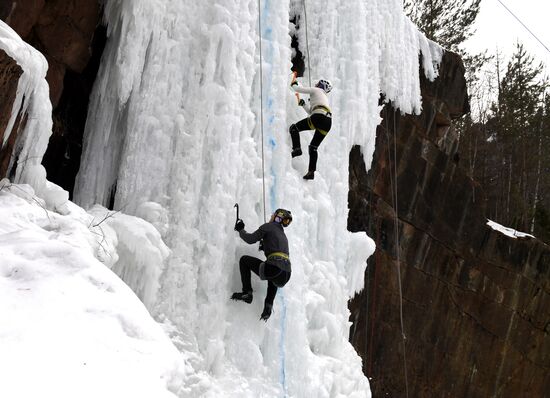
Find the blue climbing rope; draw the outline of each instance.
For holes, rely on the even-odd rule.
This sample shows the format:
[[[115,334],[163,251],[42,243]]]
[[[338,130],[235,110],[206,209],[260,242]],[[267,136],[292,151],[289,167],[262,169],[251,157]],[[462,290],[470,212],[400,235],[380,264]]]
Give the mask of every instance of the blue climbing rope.
[[[287,394],[286,377],[286,367],[285,348],[284,343],[286,339],[286,311],[287,313],[286,302],[284,293],[281,289],[279,296],[281,304],[282,311],[281,316],[281,336],[279,350],[281,363],[280,370],[280,381],[283,388],[283,395],[285,398],[289,395]]]
[[[262,23],[268,20],[270,8],[270,0],[265,0],[264,7],[264,11],[262,14],[261,0],[258,0],[259,26],[260,75],[260,115],[262,142],[262,170],[263,192],[263,200],[264,222],[266,222],[265,187],[264,124],[264,105],[263,100],[264,94],[263,73],[262,40],[264,36],[269,44],[266,59],[266,63],[271,66],[273,63],[273,57],[274,49],[272,43],[272,28],[267,28],[264,33],[262,29]],[[286,304],[284,294],[281,290],[279,296],[282,310],[280,324],[281,336],[279,346],[280,367],[279,378],[283,391],[283,396],[287,398],[286,371],[286,355],[285,348],[286,326]],[[273,112],[273,100],[269,92],[266,103],[268,113],[268,143],[272,153],[276,147],[276,141],[274,136],[272,127],[275,119]],[[272,181],[269,194],[270,198],[270,204],[272,209],[276,209],[276,195],[278,183],[278,178],[272,164],[270,170]],[[269,90],[272,86],[272,70],[268,75],[269,80],[267,86]]]

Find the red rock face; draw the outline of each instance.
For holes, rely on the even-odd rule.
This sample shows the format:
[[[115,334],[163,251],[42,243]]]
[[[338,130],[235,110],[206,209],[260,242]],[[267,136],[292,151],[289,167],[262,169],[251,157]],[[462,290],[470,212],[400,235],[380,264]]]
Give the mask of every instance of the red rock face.
[[[97,1],[83,0],[49,0],[44,7],[35,27],[37,38],[44,47],[46,53],[58,62],[75,72],[81,72],[87,64],[91,55],[90,47],[94,32],[99,20],[99,8]]]
[[[13,127],[8,131],[7,129],[15,99],[19,79],[23,72],[20,66],[0,48],[0,140],[0,144],[1,148],[0,153],[0,178],[4,178],[7,174],[11,156],[12,156],[13,147],[19,131],[19,117]]]
[[[486,226],[484,196],[479,186],[467,176],[460,166],[453,120],[468,110],[463,65],[457,55],[446,53],[441,64],[440,77],[434,82],[422,81],[423,111],[419,116],[402,115],[387,106],[382,112],[383,120],[377,131],[376,150],[371,168],[367,174],[358,146],[350,154],[349,230],[366,231],[376,241],[377,250],[370,259],[365,278],[365,289],[350,302],[352,329],[350,340],[362,357],[365,374],[370,378],[374,397],[405,397],[405,384],[397,264],[398,256],[402,282],[406,362],[409,397],[544,397],[550,389],[550,248],[536,239],[512,239]],[[397,181],[397,207],[392,194],[392,181]],[[394,159],[394,132],[396,151]]]
[[[99,62],[106,38],[105,27],[98,25],[100,21],[100,8],[98,0],[0,0],[0,19],[7,23],[28,43],[41,52],[47,60],[49,66],[46,78],[50,89],[50,97],[53,108],[53,133],[43,161],[49,180],[61,186],[71,193],[79,166],[82,138],[87,112],[88,99],[99,67]],[[0,94],[7,101],[10,94],[6,91]],[[6,164],[2,170],[2,177],[7,171]],[[0,65],[0,76],[4,71],[4,65]],[[11,157],[4,148],[4,156]],[[16,135],[10,137],[15,140]]]
[[[48,55],[46,59],[48,63],[48,68],[46,76],[48,83],[50,91],[50,101],[52,102],[52,106],[56,107],[59,103],[64,87],[64,79],[66,71],[66,66],[58,62],[50,56]]]
[[[0,7],[0,18],[8,24],[26,41],[42,52],[47,58],[49,65],[47,79],[50,86],[50,97],[54,108],[58,104],[63,88],[63,82],[66,68],[76,72],[82,72],[90,60],[92,39],[100,18],[100,8],[97,0],[24,0],[4,1]]]
[[[0,6],[0,18],[9,25],[23,38],[25,38],[29,36],[39,17],[46,2],[45,0],[4,0]]]

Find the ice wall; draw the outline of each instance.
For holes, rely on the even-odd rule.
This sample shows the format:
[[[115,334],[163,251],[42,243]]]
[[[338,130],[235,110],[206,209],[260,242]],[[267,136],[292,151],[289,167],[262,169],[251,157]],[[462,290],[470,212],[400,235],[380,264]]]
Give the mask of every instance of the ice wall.
[[[340,0],[307,2],[312,78],[329,78],[335,87],[330,96],[334,117],[333,128],[319,149],[318,172],[314,181],[306,182],[301,178],[307,167],[307,155],[291,161],[288,125],[304,116],[290,90],[290,15],[303,12],[302,1],[259,1],[221,0],[203,1],[177,0],[113,0],[106,3],[105,14],[109,38],[90,105],[81,170],[77,179],[76,201],[85,206],[114,201],[114,207],[134,215],[143,211],[143,203],[154,203],[169,216],[162,235],[171,252],[160,280],[160,292],[149,309],[170,327],[172,338],[181,350],[194,355],[195,378],[189,378],[179,396],[284,396],[299,397],[370,396],[368,382],[362,373],[360,360],[347,340],[349,330],[347,300],[353,292],[362,288],[366,260],[375,247],[367,235],[347,233],[348,155],[353,144],[361,144],[367,166],[371,162],[380,109],[378,102],[381,91],[406,113],[420,111],[419,54],[422,50],[426,75],[434,78],[441,50],[428,42],[403,14],[401,0]],[[292,281],[277,296],[273,315],[266,324],[259,322],[266,286],[254,279],[255,301],[250,306],[228,301],[231,292],[241,290],[237,259],[244,254],[259,255],[257,249],[239,240],[233,229],[234,217],[233,204],[238,201],[248,230],[253,230],[264,221],[264,197],[268,214],[279,206],[293,211],[294,222],[287,230],[293,267]],[[262,78],[260,82],[259,24],[262,28]],[[306,148],[311,134],[302,135],[302,147]],[[300,44],[306,43],[301,29]]]

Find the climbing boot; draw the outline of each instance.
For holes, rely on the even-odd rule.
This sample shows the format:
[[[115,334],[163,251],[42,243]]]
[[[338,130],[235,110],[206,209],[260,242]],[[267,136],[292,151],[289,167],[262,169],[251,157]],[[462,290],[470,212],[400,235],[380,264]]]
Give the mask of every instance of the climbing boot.
[[[294,148],[291,153],[292,157],[292,158],[302,155],[302,151],[301,148]]]
[[[233,293],[233,294],[231,297],[232,300],[241,301],[243,301],[249,304],[253,301],[253,297],[252,292],[235,292],[237,293]]]
[[[314,178],[314,171],[308,171],[306,175],[303,176],[303,179],[308,180],[313,180]]]

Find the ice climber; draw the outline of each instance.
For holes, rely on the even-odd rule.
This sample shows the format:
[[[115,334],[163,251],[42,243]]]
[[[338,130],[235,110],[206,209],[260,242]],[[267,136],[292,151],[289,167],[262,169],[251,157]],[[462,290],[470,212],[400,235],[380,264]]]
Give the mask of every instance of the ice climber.
[[[303,178],[307,180],[313,180],[318,157],[317,149],[330,130],[332,122],[332,116],[327,95],[332,90],[332,85],[328,80],[322,79],[317,82],[314,87],[299,87],[296,78],[292,80],[291,87],[295,92],[309,95],[309,104],[303,99],[299,99],[299,105],[302,106],[309,116],[290,126],[289,131],[292,142],[292,158],[302,155],[299,132],[306,130],[315,130],[313,137],[309,145],[309,163],[308,172]]]
[[[267,280],[268,286],[263,310],[260,319],[266,321],[272,313],[273,302],[277,292],[277,288],[281,288],[289,281],[291,274],[291,263],[289,259],[289,250],[288,241],[283,228],[288,226],[292,220],[291,212],[284,209],[277,209],[273,214],[269,222],[262,225],[253,233],[247,233],[244,229],[245,225],[242,219],[236,219],[235,229],[246,243],[252,244],[261,241],[261,247],[267,259],[263,261],[258,258],[246,255],[242,256],[239,262],[242,285],[242,292],[233,293],[230,299],[243,301],[250,304],[253,299],[253,290],[251,284],[251,271],[258,275],[261,280]]]

